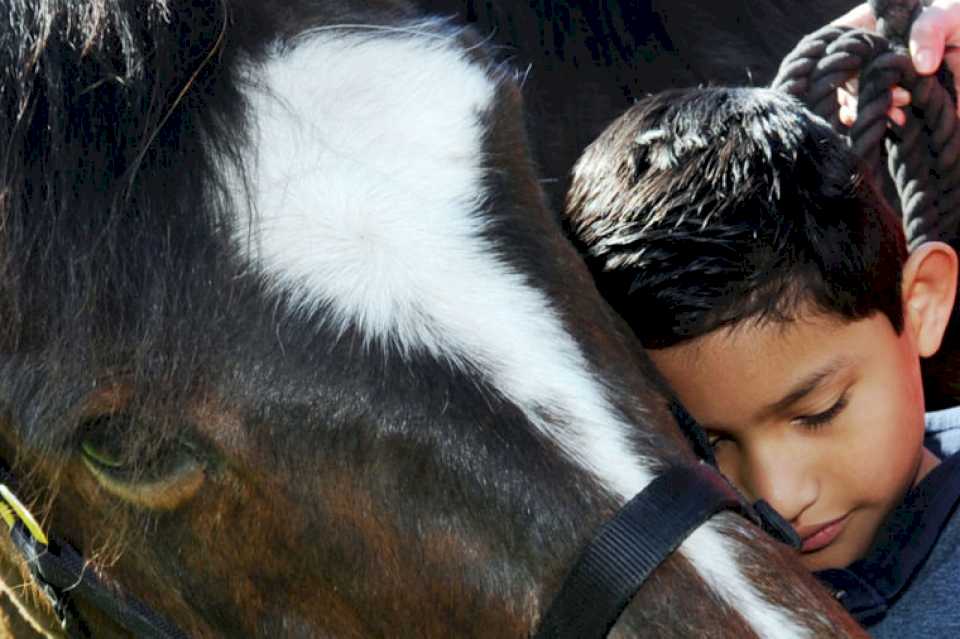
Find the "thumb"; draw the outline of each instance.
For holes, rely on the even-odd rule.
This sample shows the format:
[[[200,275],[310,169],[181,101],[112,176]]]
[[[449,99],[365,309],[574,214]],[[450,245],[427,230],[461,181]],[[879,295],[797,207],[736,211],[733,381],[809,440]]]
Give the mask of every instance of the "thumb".
[[[834,19],[831,23],[832,25],[864,29],[873,32],[876,28],[876,19],[871,8],[866,2],[857,6],[844,15]]]
[[[945,49],[948,45],[960,44],[960,3],[956,0],[940,0],[929,7],[918,16],[911,30],[909,48],[915,67],[919,73],[926,75],[935,72],[942,62]]]

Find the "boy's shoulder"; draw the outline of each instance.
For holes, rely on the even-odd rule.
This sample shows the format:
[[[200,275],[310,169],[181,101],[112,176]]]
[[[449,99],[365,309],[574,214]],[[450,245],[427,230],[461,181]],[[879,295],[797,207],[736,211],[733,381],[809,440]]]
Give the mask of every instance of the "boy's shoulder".
[[[924,443],[928,449],[942,459],[950,456],[960,450],[960,406],[926,413],[926,425]]]
[[[911,575],[902,575],[907,581],[898,596],[890,602],[891,607],[887,613],[870,631],[873,637],[901,639],[908,636],[960,636],[960,612],[955,605],[960,595],[960,518],[957,507],[960,502],[960,453],[955,453],[946,459],[924,479],[933,479],[925,497],[911,506],[916,509],[917,515],[912,529],[902,531],[905,535],[900,543],[901,548],[917,546],[918,554],[926,550],[927,556],[920,558]],[[908,556],[906,564],[910,565],[914,561]]]
[[[879,639],[900,639],[908,637],[960,636],[960,613],[956,604],[960,590],[960,527],[955,517],[944,532],[933,553],[915,580],[879,623],[869,628],[872,637]]]
[[[936,631],[960,631],[960,615],[955,606],[960,593],[960,518],[957,507],[960,503],[960,453],[948,454],[960,448],[960,408],[933,414],[928,423],[928,446],[935,453],[949,455],[906,495],[902,503],[891,513],[867,555],[847,568],[821,571],[816,575],[837,593],[838,599],[876,637],[926,636]]]

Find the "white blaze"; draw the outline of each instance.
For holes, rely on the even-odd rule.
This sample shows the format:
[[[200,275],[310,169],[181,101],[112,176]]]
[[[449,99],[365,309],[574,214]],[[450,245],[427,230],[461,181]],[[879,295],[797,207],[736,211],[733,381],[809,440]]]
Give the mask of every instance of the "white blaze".
[[[485,67],[470,59],[455,38],[442,37],[428,24],[398,32],[318,31],[249,73],[255,87],[249,94],[255,123],[249,179],[253,187],[253,214],[239,217],[237,240],[252,265],[275,287],[289,294],[303,312],[321,310],[336,330],[356,326],[371,348],[392,348],[402,355],[418,350],[482,373],[490,384],[519,407],[540,430],[626,501],[651,481],[650,461],[636,455],[626,443],[630,427],[611,407],[603,387],[543,293],[499,257],[495,246],[484,238],[483,113],[493,105],[496,82]],[[702,527],[680,548],[714,588],[746,615],[761,636],[803,636],[803,631],[786,614],[768,605],[743,577],[721,535],[709,525]],[[542,407],[562,419],[547,421],[539,414]]]

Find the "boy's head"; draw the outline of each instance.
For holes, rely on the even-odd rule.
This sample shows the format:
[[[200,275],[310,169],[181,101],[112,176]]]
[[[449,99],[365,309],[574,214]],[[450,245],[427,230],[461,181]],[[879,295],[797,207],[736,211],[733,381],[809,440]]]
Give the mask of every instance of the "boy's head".
[[[804,537],[804,561],[811,569],[844,566],[864,554],[883,518],[937,461],[922,446],[924,408],[918,358],[936,352],[952,306],[956,282],[956,255],[940,242],[923,245],[908,257],[898,220],[864,176],[859,162],[827,125],[790,98],[766,89],[697,89],[660,94],[640,102],[604,132],[577,163],[567,206],[568,222],[587,258],[601,292],[627,320],[687,410],[708,430],[721,469],[751,497],[767,499]]]

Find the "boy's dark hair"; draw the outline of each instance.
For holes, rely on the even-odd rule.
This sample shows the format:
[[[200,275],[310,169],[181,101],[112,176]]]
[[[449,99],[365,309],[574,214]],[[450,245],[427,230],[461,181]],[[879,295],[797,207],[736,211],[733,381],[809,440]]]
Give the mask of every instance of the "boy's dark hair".
[[[882,311],[899,334],[903,325],[900,281],[907,250],[899,220],[864,174],[865,168],[829,126],[790,97],[767,89],[702,88],[666,92],[643,100],[612,124],[585,152],[576,165],[567,203],[567,223],[586,257],[601,292],[631,326],[646,348],[664,348],[746,320],[787,321],[807,310],[822,311],[854,321]]]

